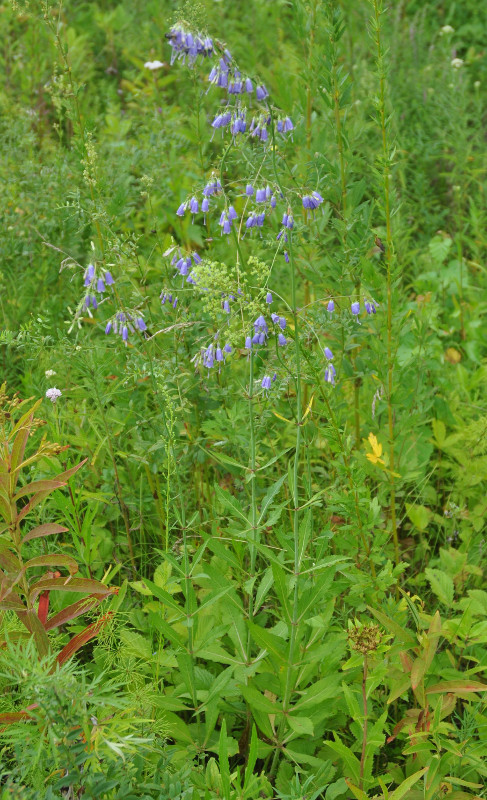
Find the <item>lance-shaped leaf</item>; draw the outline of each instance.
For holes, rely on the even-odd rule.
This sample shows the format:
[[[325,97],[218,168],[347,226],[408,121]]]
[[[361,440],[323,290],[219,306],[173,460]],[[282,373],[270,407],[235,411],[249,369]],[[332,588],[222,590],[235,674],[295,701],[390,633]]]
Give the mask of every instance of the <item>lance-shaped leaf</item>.
[[[19,475],[19,471],[16,470],[23,458],[26,446],[31,429],[31,424],[33,420],[33,408],[27,415],[26,424],[18,430],[12,448],[10,458],[11,482],[11,491],[13,492],[15,489]]]
[[[50,554],[46,555],[38,556],[29,560],[24,566],[24,570],[34,567],[43,566],[57,566],[66,567],[71,575],[74,575],[79,569],[78,565],[74,558],[68,555],[60,554]]]
[[[49,618],[45,624],[46,631],[49,631],[72,620],[93,609],[103,600],[106,595],[98,594],[94,594],[75,602],[71,604]]]
[[[44,577],[32,585],[29,594],[29,604],[32,605],[40,593],[47,590],[52,591],[62,591],[79,592],[89,594],[99,594],[105,597],[115,591],[96,580],[77,577],[75,578],[46,578]]]
[[[86,643],[95,637],[112,616],[111,612],[109,612],[96,622],[91,624],[81,632],[75,636],[71,640],[60,652],[56,658],[57,663],[60,665],[64,663],[73,656],[75,652],[81,648]]]
[[[42,402],[42,398],[38,399],[32,407],[20,417],[16,424],[10,433],[8,437],[10,442],[15,436],[20,429],[25,427],[28,423],[29,417],[34,416],[35,412]]]
[[[15,502],[24,496],[31,495],[41,492],[45,492],[46,495],[58,488],[60,488],[66,485],[65,481],[54,479],[47,479],[35,481],[21,488],[13,498]]]
[[[8,543],[4,540],[0,540],[0,566],[8,572],[20,571],[20,563],[18,558],[9,548]]]
[[[45,523],[30,530],[23,538],[21,543],[24,544],[24,543],[33,539],[66,532],[69,529],[56,523]]]
[[[483,684],[477,681],[467,680],[455,680],[442,682],[426,688],[426,694],[451,693],[466,693],[487,691],[487,684]]]
[[[65,482],[70,478],[80,469],[84,466],[88,459],[85,459],[75,466],[55,476],[55,480]]]
[[[20,611],[16,610],[16,614],[20,620],[30,632],[33,636],[38,652],[41,657],[47,655],[50,649],[50,645],[48,637],[44,627],[34,610],[30,609],[26,611]]]

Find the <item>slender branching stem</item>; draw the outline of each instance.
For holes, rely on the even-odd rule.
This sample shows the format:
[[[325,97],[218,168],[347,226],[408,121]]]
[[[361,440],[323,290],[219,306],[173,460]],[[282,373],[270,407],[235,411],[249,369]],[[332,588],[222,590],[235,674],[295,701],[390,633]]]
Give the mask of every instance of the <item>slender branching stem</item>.
[[[400,560],[396,510],[394,412],[392,400],[393,390],[394,356],[392,322],[392,276],[394,255],[391,220],[390,165],[391,161],[385,99],[386,79],[381,31],[382,0],[372,0],[374,13],[373,22],[373,30],[377,52],[377,65],[379,80],[378,112],[382,143],[384,213],[386,229],[385,257],[386,265],[387,325],[387,362],[386,366],[387,378],[386,386],[387,400],[389,446],[389,473],[390,515],[394,548],[394,555],[396,566]]]

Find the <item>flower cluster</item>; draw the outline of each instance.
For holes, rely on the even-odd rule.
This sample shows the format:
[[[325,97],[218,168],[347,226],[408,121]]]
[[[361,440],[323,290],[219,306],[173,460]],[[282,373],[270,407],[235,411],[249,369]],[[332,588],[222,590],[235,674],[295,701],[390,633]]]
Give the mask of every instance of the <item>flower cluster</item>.
[[[304,195],[302,198],[302,203],[304,208],[310,210],[314,210],[320,206],[323,202],[323,197],[317,191],[313,191],[310,195]]]
[[[91,262],[87,267],[84,273],[84,287],[88,289],[84,299],[84,306],[87,310],[91,306],[95,311],[98,306],[98,302],[95,291],[102,295],[106,292],[106,287],[114,284],[114,280],[111,274],[108,270],[103,270],[102,273],[98,272],[93,264]]]
[[[209,370],[218,365],[220,370],[221,364],[225,362],[226,355],[232,353],[232,346],[227,342],[222,349],[219,344],[212,344],[202,350],[199,356],[199,359],[205,368]]]
[[[109,334],[113,331],[115,334],[119,334],[125,343],[128,341],[129,333],[134,333],[136,329],[141,332],[148,330],[146,324],[142,316],[133,316],[132,314],[120,311],[116,314],[114,319],[108,321],[105,330],[105,334]]]
[[[52,403],[55,404],[58,398],[62,396],[62,392],[58,389],[54,387],[47,390],[45,395],[47,399],[51,400]]]
[[[210,37],[192,33],[184,29],[183,24],[177,24],[172,27],[166,37],[172,49],[171,60],[172,65],[177,59],[181,59],[184,63],[187,57],[189,65],[193,65],[198,57],[205,58],[212,56],[214,52],[214,47],[212,39]]]

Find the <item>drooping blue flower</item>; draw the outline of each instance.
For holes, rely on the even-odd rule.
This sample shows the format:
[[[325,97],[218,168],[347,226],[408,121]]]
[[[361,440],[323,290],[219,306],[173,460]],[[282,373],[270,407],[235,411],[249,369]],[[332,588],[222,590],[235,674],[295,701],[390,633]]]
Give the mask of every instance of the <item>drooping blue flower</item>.
[[[107,323],[105,330],[105,334],[109,334],[112,330],[113,324],[111,320]]]
[[[122,337],[123,341],[127,341],[128,339],[128,328],[125,324],[122,328]]]
[[[238,219],[238,215],[233,206],[232,205],[229,207],[228,214],[228,219],[231,221]]]
[[[287,251],[285,249],[284,254],[284,256],[286,263],[289,263],[289,255]]]
[[[178,208],[176,212],[177,215],[181,217],[184,216],[185,213],[187,208],[187,202],[183,203],[182,203]]]
[[[137,326],[139,330],[139,331],[143,332],[147,330],[147,326],[143,318],[142,317],[138,317],[136,321]]]
[[[196,197],[193,196],[190,201],[190,210],[192,214],[194,214],[198,213],[199,207],[198,201]]]
[[[333,354],[331,350],[327,345],[324,350],[325,357],[329,360],[331,360],[334,358]]]
[[[333,385],[335,384],[335,379],[336,371],[332,363],[330,362],[327,366],[325,370],[324,376],[325,382],[329,383]]]
[[[216,349],[216,353],[215,357],[217,362],[219,362],[224,361],[224,356],[222,350],[218,345]]]
[[[372,301],[366,300],[364,305],[366,310],[367,314],[376,314],[376,306],[374,302],[375,301]]]
[[[287,344],[287,340],[283,333],[279,333],[278,336],[278,342],[279,346],[284,346]]]
[[[223,310],[226,312],[224,313],[230,314],[230,305],[228,300],[226,298],[223,303]]]
[[[251,79],[247,77],[245,81],[245,91],[250,94],[253,92],[253,84]]]
[[[266,295],[266,303],[270,305],[273,301],[272,293],[269,290]]]
[[[223,349],[224,349],[225,352],[229,354],[232,353],[232,348],[230,344],[228,343],[226,343]]]
[[[109,286],[114,284],[114,280],[111,274],[107,269],[105,272],[104,270],[104,277],[105,283],[108,287]]]
[[[256,90],[256,94],[257,100],[262,101],[266,99],[269,95],[269,94],[264,84],[261,85],[257,86]]]
[[[209,208],[209,201],[207,197],[204,197],[201,204],[201,210],[203,214],[206,214],[208,212]]]
[[[97,291],[101,293],[103,293],[105,290],[105,284],[102,277],[100,276],[97,281]]]
[[[263,390],[267,391],[271,389],[271,377],[269,376],[264,376],[261,383],[262,388]]]
[[[327,311],[331,314],[334,312],[335,306],[333,299],[331,299],[328,303],[327,307]]]
[[[250,349],[252,348],[252,341],[250,336],[247,336],[245,340],[245,349],[251,350]]]
[[[252,184],[247,184],[245,194],[249,197],[253,195],[254,191]]]
[[[201,263],[202,260],[200,256],[197,252],[194,252],[193,255],[193,259],[195,264],[197,264]]]
[[[287,325],[286,320],[284,317],[280,317],[279,320],[279,325],[282,330],[285,330],[286,326]]]
[[[360,313],[360,302],[356,301],[353,301],[351,305],[351,314],[357,317]]]
[[[95,274],[95,269],[94,265],[90,263],[87,267],[84,274],[84,286],[87,287],[90,285],[94,278]]]
[[[278,324],[280,318],[278,314],[274,312],[271,315],[272,322],[275,324]]]
[[[256,202],[259,203],[265,202],[266,198],[266,190],[263,188],[256,190]]]

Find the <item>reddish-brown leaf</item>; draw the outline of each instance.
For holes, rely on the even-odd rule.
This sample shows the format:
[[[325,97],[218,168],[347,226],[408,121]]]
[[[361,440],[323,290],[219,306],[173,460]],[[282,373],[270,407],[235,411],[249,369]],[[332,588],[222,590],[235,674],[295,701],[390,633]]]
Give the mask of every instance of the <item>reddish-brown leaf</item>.
[[[47,479],[35,481],[21,488],[13,498],[15,502],[24,496],[31,495],[41,492],[45,492],[50,493],[56,489],[66,485],[65,481],[57,479]]]
[[[73,603],[68,606],[48,619],[45,625],[47,631],[52,630],[57,627],[80,616],[96,607],[104,598],[107,595],[94,594]]]
[[[483,684],[479,682],[466,679],[468,680],[445,681],[431,686],[426,689],[427,694],[445,693],[449,692],[456,693],[465,693],[487,691],[487,684]]]
[[[43,577],[33,584],[29,593],[29,603],[33,604],[40,593],[46,590],[51,591],[64,591],[79,592],[89,594],[100,594],[103,596],[113,593],[113,590],[98,581],[79,577],[57,578],[49,578]]]
[[[113,614],[109,612],[101,618],[97,622],[93,623],[77,635],[61,650],[56,659],[60,665],[64,663],[73,656],[75,652],[81,648],[86,643],[96,636]]]
[[[66,528],[56,523],[46,523],[32,529],[24,536],[22,540],[22,544],[32,539],[46,536],[61,533],[67,532],[69,528]]]
[[[33,567],[46,566],[57,566],[64,567],[69,570],[70,575],[74,575],[79,569],[78,565],[74,558],[68,555],[60,554],[49,554],[35,557],[26,562],[24,569],[26,570]]]

